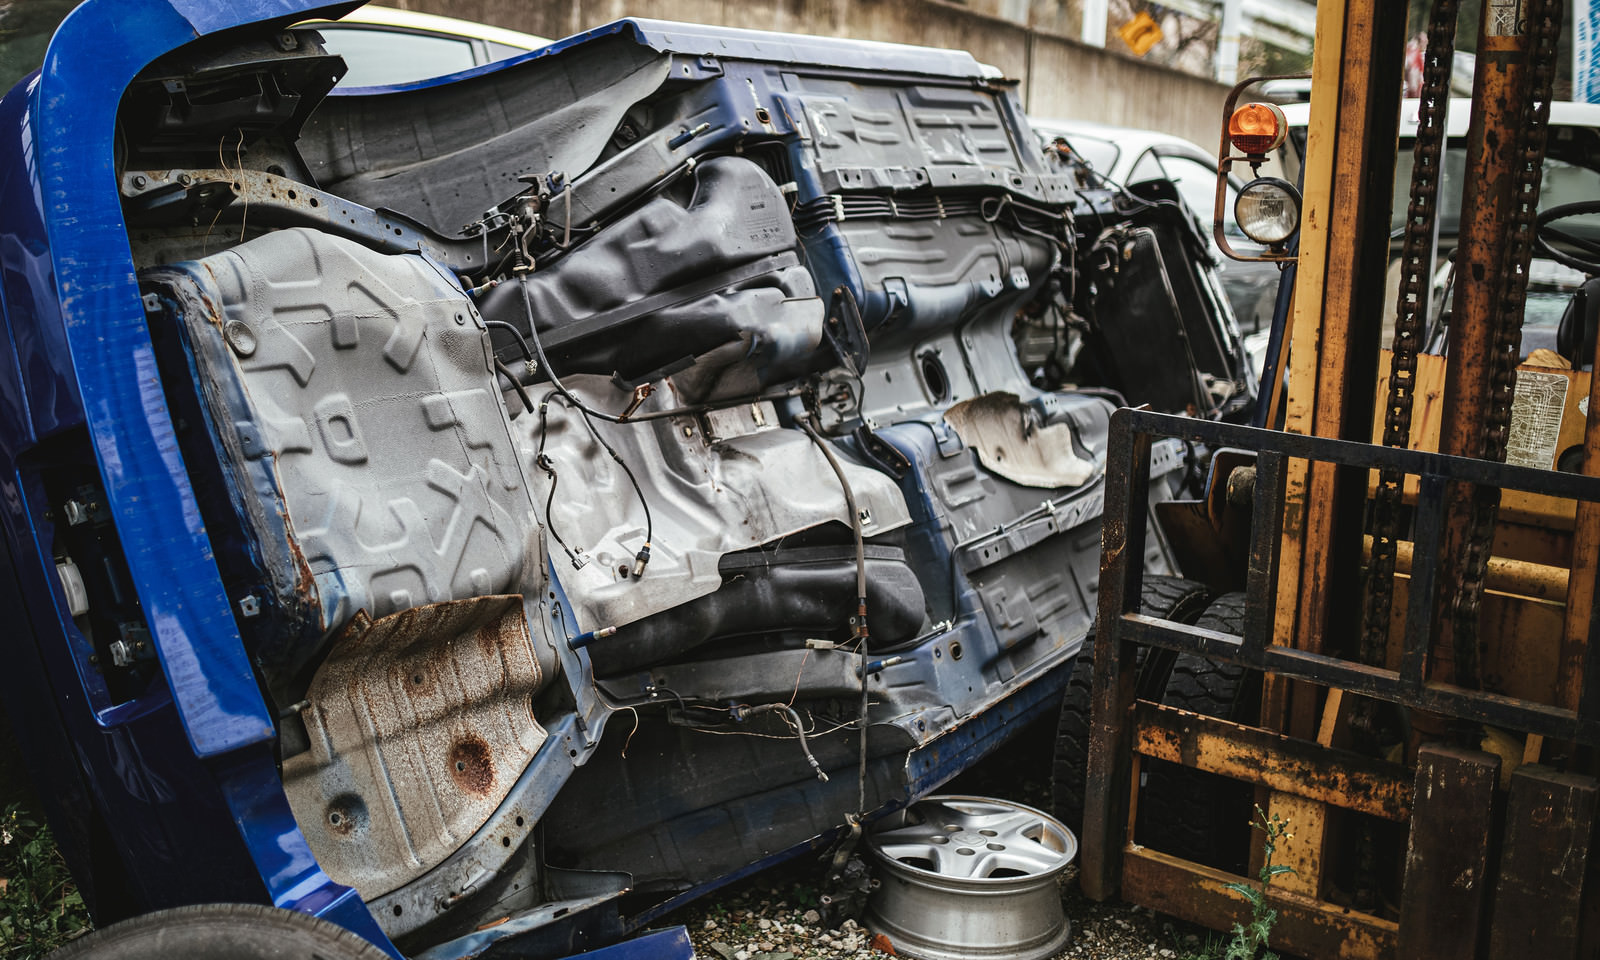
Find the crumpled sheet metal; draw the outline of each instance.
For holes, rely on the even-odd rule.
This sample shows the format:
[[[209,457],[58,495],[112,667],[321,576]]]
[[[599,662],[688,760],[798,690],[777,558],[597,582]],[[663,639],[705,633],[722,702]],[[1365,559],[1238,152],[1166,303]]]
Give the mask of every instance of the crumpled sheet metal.
[[[313,678],[302,715],[312,747],[283,761],[285,790],[312,851],[331,878],[352,886],[368,901],[411,881],[438,864],[487,821],[547,736],[532,714],[531,699],[542,678],[520,595],[482,597],[415,607],[373,621],[358,613]]]
[[[988,393],[954,405],[943,414],[964,444],[976,451],[983,467],[1019,485],[1048,489],[1079,486],[1093,477],[1099,469],[1094,462],[1080,457],[1075,450],[1073,430],[1066,422],[1040,426],[1037,414],[1013,393]]]

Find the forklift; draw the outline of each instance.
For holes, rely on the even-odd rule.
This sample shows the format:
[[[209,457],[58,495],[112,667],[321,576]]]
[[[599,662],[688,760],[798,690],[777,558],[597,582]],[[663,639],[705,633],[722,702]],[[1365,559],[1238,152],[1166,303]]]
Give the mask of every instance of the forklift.
[[[1121,899],[1221,931],[1252,920],[1251,889],[1275,915],[1271,949],[1316,960],[1327,958],[1568,958],[1600,955],[1600,857],[1591,855],[1600,789],[1600,655],[1596,655],[1600,521],[1600,381],[1595,380],[1600,244],[1577,225],[1600,218],[1600,198],[1542,209],[1539,202],[1563,10],[1562,0],[1483,0],[1460,220],[1447,297],[1436,296],[1442,169],[1457,0],[1433,0],[1404,229],[1390,234],[1406,16],[1385,0],[1324,0],[1319,5],[1302,183],[1260,175],[1243,189],[1234,213],[1286,272],[1256,427],[1215,423],[1124,408],[1115,417],[1108,460],[1108,485],[1086,752],[1080,885],[1091,900]],[[1559,357],[1524,363],[1521,328],[1531,265],[1552,258],[1587,275],[1560,320]],[[1235,165],[1259,170],[1284,136],[1282,111],[1264,102],[1234,106],[1256,79],[1236,86],[1225,107],[1215,235],[1225,253],[1220,182]],[[1172,507],[1151,531],[1144,509],[1153,443],[1174,436],[1211,458],[1205,497]],[[1145,541],[1161,535],[1213,599],[1200,615],[1141,606]],[[1268,853],[1251,822],[1276,824],[1268,883],[1260,880]],[[1385,287],[1396,269],[1400,287],[1386,316]]]

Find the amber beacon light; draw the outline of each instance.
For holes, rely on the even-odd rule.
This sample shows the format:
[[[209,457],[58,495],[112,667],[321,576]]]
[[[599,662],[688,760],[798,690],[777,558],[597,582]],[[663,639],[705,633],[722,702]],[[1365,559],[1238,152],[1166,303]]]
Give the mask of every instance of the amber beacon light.
[[[1233,146],[1241,152],[1251,156],[1262,156],[1282,146],[1287,134],[1288,127],[1284,112],[1274,103],[1252,102],[1237,108],[1232,114],[1228,123],[1228,137]]]

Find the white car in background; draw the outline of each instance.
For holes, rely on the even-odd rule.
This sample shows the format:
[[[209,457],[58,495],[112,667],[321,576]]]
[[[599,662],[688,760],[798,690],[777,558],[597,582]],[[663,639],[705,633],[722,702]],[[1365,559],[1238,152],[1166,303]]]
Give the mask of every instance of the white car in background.
[[[1600,199],[1600,105],[1556,101],[1551,105],[1550,124],[1539,205],[1541,211],[1570,203]],[[1447,145],[1442,162],[1443,177],[1439,221],[1439,259],[1434,270],[1434,316],[1448,307],[1450,256],[1459,233],[1467,159],[1467,135],[1471,117],[1471,99],[1451,99],[1446,122]],[[1555,349],[1556,329],[1572,295],[1584,281],[1583,273],[1547,259],[1536,258],[1531,266],[1523,333],[1523,355],[1541,347]],[[1394,189],[1391,211],[1391,260],[1384,316],[1384,343],[1391,341],[1399,280],[1398,258],[1408,204],[1419,107],[1417,99],[1402,101]],[[1310,112],[1309,102],[1282,105],[1290,132],[1277,157],[1285,169],[1297,172],[1305,153]],[[1593,242],[1600,241],[1600,214],[1563,219],[1560,230]],[[1430,324],[1428,350],[1443,352],[1445,336],[1442,326]]]
[[[1217,159],[1212,153],[1184,138],[1149,130],[1110,126],[1084,120],[1029,119],[1034,131],[1047,143],[1063,138],[1074,153],[1108,181],[1118,187],[1155,179],[1169,179],[1204,226],[1204,233],[1209,237],[1216,185]],[[1216,268],[1242,333],[1249,335],[1266,331],[1270,325],[1280,272],[1274,264],[1238,262],[1215,253]],[[1234,220],[1234,201],[1243,182],[1230,175],[1224,205],[1224,230],[1235,249],[1245,252],[1260,249],[1239,230]]]

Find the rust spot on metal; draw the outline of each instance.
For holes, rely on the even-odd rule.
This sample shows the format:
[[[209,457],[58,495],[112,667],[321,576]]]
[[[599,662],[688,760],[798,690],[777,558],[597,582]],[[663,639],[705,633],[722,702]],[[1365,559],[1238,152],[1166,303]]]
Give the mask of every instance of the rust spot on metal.
[[[451,747],[448,758],[450,776],[461,789],[470,793],[481,794],[489,792],[494,784],[495,776],[491,751],[486,741],[476,737],[469,737],[458,741]]]
[[[474,632],[474,639],[485,653],[496,655],[507,642],[516,642],[523,636],[527,629],[525,621],[514,618],[499,618],[485,623]]]
[[[470,835],[487,823],[546,736],[531,714],[531,700],[541,678],[521,597],[501,594],[414,607],[372,620],[363,610],[343,629],[308,692],[307,728],[314,748],[285,762],[286,789],[301,821],[319,824],[306,833],[323,868],[368,896],[437,865],[456,848],[454,838]],[[335,803],[322,792],[331,789],[376,805],[371,817],[357,810],[355,835],[338,836],[327,816]],[[497,826],[493,847],[510,855],[511,826]],[[417,860],[408,873],[388,866],[406,855]],[[525,810],[511,814],[520,832],[533,820]],[[337,770],[355,770],[353,781]]]
[[[287,517],[285,517],[285,540],[295,572],[295,581],[293,590],[296,600],[310,610],[315,611],[320,608],[320,596],[312,569],[295,537]],[[348,624],[343,633],[344,636],[356,636],[371,620],[362,612]]]
[[[198,295],[206,320],[220,330],[224,321],[224,311],[213,299],[204,287],[200,287],[194,292]],[[211,278],[213,282],[213,286],[217,286],[218,278],[211,265],[202,259],[199,264]]]
[[[1273,733],[1138,700],[1134,706],[1135,749],[1138,753],[1396,821],[1408,819],[1412,802],[1412,784],[1404,766],[1319,746]]]
[[[413,697],[423,695],[433,694],[436,686],[436,673],[428,664],[418,664],[412,666],[409,671],[404,671],[403,682],[408,694]]]
[[[363,808],[358,798],[347,795],[334,798],[327,809],[326,818],[327,829],[335,835],[346,837],[355,831],[360,822]]]

